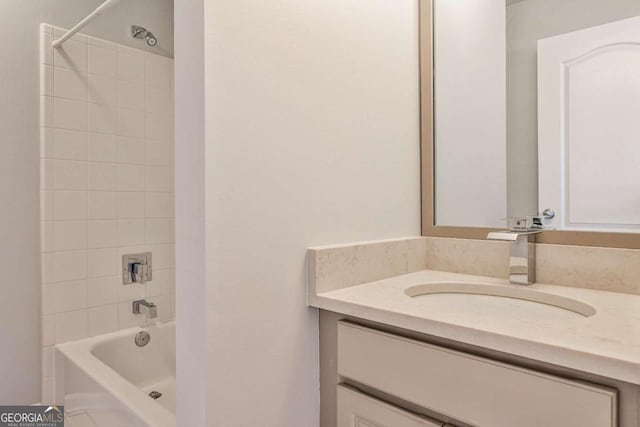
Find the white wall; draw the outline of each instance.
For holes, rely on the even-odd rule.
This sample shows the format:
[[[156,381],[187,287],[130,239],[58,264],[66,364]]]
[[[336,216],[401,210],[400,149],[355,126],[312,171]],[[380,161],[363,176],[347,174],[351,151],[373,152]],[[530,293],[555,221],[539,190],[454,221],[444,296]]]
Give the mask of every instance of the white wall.
[[[436,224],[455,226],[499,226],[505,223],[502,219],[506,217],[506,144],[505,53],[506,49],[505,32],[505,0],[440,0],[434,2],[435,132],[435,202]]]
[[[175,142],[175,175],[176,279],[176,319],[176,357],[177,401],[179,425],[192,426],[206,426],[207,398],[207,366],[206,351],[208,343],[206,339],[208,308],[206,303],[205,222],[205,184],[204,180],[205,132],[204,115],[205,111],[204,44],[204,0],[182,0],[175,11]]]
[[[0,266],[3,272],[3,279],[0,283],[0,340],[7,351],[0,352],[0,377],[4,379],[0,391],[0,404],[27,404],[40,400],[40,320],[39,201],[39,136],[38,24],[44,22],[64,26],[83,17],[99,4],[101,0],[0,0],[0,78],[3,83],[0,101],[0,129],[4,130],[0,148],[1,194],[3,203],[11,209],[4,209],[0,215]],[[113,40],[127,41],[126,24],[136,22],[150,27],[157,35],[163,50],[171,53],[172,0],[136,0],[123,2],[109,15],[105,13],[85,31],[93,35]],[[18,329],[7,325],[21,325]]]
[[[194,91],[189,105],[179,93],[176,106],[190,109],[176,115],[178,320],[178,421],[181,426],[204,415],[209,426],[312,426],[318,424],[319,398],[317,312],[306,307],[306,248],[313,245],[419,234],[419,130],[417,1],[350,0],[308,1],[215,0],[204,3],[205,99],[196,96],[199,82],[187,82],[195,73],[185,67],[202,48],[181,38],[176,47],[176,87]],[[199,395],[206,388],[206,414],[193,415],[187,411],[188,399]],[[192,3],[176,15],[182,20],[199,19],[199,5]],[[200,315],[194,314],[187,322],[181,313],[206,310],[206,331],[201,335]],[[204,134],[200,134],[200,123],[190,120],[189,113],[200,114],[205,107]],[[180,346],[195,346],[188,359]],[[204,205],[193,194],[203,188]],[[181,200],[194,202],[181,210]],[[188,380],[182,375],[187,369],[193,372]],[[196,375],[207,375],[204,386]],[[196,235],[205,229],[205,241]],[[201,160],[205,149],[204,177]]]

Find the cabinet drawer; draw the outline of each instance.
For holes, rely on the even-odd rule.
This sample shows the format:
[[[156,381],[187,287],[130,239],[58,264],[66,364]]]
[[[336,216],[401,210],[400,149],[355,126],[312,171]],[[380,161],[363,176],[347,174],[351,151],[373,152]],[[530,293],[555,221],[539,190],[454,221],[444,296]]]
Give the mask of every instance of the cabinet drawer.
[[[360,393],[350,388],[338,385],[337,390],[337,427],[442,427],[444,423],[434,421],[412,414],[394,406],[379,400]]]
[[[574,381],[537,372],[474,356],[345,322],[338,322],[338,371],[339,375],[468,424],[491,427],[613,427],[617,425],[617,394],[615,390]]]

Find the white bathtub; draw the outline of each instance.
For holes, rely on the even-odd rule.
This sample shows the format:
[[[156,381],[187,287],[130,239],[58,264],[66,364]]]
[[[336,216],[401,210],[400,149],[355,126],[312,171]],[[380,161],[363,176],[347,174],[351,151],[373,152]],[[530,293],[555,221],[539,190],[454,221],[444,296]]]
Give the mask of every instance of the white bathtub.
[[[88,427],[149,427],[175,427],[175,322],[141,328],[133,328],[56,346],[55,363],[55,397],[57,404],[65,404],[65,414],[73,426]],[[135,334],[143,330],[147,331],[151,338],[149,343],[141,348],[134,343]],[[148,395],[153,390],[163,395],[156,400]]]

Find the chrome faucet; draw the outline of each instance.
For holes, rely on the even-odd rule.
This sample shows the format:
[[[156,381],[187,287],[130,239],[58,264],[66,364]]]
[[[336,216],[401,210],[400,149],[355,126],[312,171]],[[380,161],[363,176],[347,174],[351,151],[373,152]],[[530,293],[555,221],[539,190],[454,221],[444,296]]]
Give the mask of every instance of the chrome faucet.
[[[141,314],[141,306],[146,307],[147,315],[148,319],[153,319],[157,317],[157,307],[155,303],[144,300],[137,300],[132,302],[132,310],[133,314]]]
[[[541,223],[537,217],[510,219],[510,226],[511,230],[507,231],[494,232],[490,232],[487,237],[488,240],[510,241],[509,276],[510,283],[521,285],[530,285],[535,283],[535,235],[541,232]]]

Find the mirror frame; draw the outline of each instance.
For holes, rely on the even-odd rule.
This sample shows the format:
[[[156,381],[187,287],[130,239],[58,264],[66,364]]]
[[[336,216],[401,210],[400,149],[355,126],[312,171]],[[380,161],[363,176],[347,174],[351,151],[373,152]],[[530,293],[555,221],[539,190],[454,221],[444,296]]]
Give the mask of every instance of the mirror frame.
[[[497,229],[481,227],[465,227],[439,226],[435,224],[434,133],[433,45],[433,0],[419,0],[419,8],[420,102],[421,193],[421,210],[422,236],[486,240],[487,233]],[[640,249],[640,233],[625,233],[555,230],[547,230],[537,235],[537,243],[565,245],[607,247],[616,248]]]

